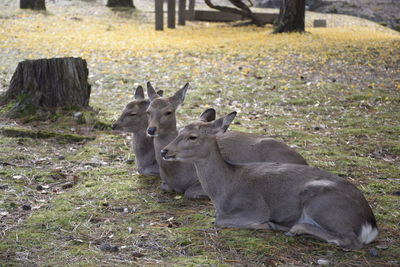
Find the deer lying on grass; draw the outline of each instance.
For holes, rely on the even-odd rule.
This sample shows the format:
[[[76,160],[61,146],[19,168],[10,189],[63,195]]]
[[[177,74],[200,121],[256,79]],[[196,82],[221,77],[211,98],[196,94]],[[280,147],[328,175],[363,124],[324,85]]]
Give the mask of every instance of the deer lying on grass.
[[[148,117],[146,111],[149,105],[150,101],[144,97],[144,91],[142,86],[138,86],[134,96],[135,100],[127,104],[117,121],[112,125],[112,129],[132,133],[132,147],[135,154],[137,167],[140,174],[148,175],[159,176],[159,167],[155,157],[153,139],[147,136],[146,134],[148,123]],[[158,94],[162,95],[162,91],[159,91]]]
[[[185,95],[182,90],[178,91],[174,96],[167,98],[163,98],[158,94],[155,91],[149,82],[147,83],[148,95],[151,101],[147,111],[149,118],[149,124],[147,130],[147,134],[153,137],[154,145],[155,156],[160,168],[161,185],[161,189],[167,191],[174,191],[180,193],[184,193],[185,198],[193,199],[208,198],[201,186],[198,180],[193,164],[190,164],[178,162],[167,162],[163,160],[159,152],[170,142],[177,136],[178,132],[176,126],[176,120],[175,111],[177,108],[183,101]],[[186,91],[188,84],[184,86],[184,91]]]
[[[286,231],[288,235],[296,235],[307,234],[319,239],[347,248],[356,249],[376,239],[378,232],[375,218],[369,205],[361,192],[353,185],[343,178],[319,169],[305,165],[263,162],[238,164],[230,163],[223,158],[218,144],[217,136],[225,132],[236,115],[236,111],[226,116],[212,122],[197,122],[186,126],[172,142],[162,150],[161,154],[165,160],[170,162],[181,161],[194,163],[201,185],[212,201],[216,210],[216,225],[223,227],[233,227],[259,229],[268,229]]]
[[[176,111],[179,105],[183,103],[189,84],[187,84],[170,97],[162,97],[156,93],[153,87],[148,82],[147,87],[148,95],[151,101],[148,109],[149,119],[149,123],[147,131],[148,135],[154,136],[154,148],[156,152],[156,158],[160,168],[160,174],[162,181],[162,189],[184,193],[186,198],[198,198],[206,196],[198,180],[194,166],[190,163],[178,162],[168,162],[164,161],[158,151],[160,151],[178,135],[176,123]],[[284,162],[300,164],[307,164],[303,157],[295,151],[286,145],[271,138],[264,138],[254,134],[231,131],[218,138],[218,144],[225,158],[229,161],[238,163],[267,161],[276,162]],[[200,120],[205,121],[211,121],[215,119],[215,110],[209,108],[201,115]]]

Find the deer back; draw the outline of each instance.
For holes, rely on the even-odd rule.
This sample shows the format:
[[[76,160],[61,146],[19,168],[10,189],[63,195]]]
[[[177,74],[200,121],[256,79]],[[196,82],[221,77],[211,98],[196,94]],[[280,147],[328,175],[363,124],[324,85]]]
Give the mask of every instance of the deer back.
[[[285,144],[274,139],[262,137],[256,134],[234,131],[228,131],[225,133],[217,137],[218,146],[222,155],[227,161],[239,163],[258,162],[273,162],[290,163],[307,165],[306,161],[299,153]]]

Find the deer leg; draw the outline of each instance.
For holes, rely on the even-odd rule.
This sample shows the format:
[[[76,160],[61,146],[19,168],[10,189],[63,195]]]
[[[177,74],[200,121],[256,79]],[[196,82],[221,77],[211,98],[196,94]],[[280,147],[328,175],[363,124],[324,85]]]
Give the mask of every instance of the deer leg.
[[[145,168],[138,170],[139,173],[143,175],[155,176],[159,176],[159,172],[158,172],[155,170],[148,168]]]
[[[297,224],[293,226],[293,233],[304,231],[305,234],[309,234],[326,241],[330,243],[334,243],[345,248],[354,249],[358,249],[362,247],[362,245],[355,230],[359,227],[359,222],[363,220],[362,210],[364,207],[358,203],[358,199],[335,192],[339,189],[325,190],[327,186],[322,186],[320,187],[313,188],[309,191],[311,195],[303,194],[303,203],[307,203],[303,208],[302,215]]]
[[[161,184],[160,186],[161,190],[169,192],[173,192],[174,190],[167,184],[166,179],[166,175],[162,169],[160,167],[160,172]]]
[[[291,228],[268,221],[266,222],[256,222],[248,220],[244,220],[242,219],[247,217],[245,216],[240,216],[240,218],[235,217],[233,218],[228,218],[220,219],[222,218],[217,219],[216,224],[218,227],[225,228],[234,228],[251,229],[255,229],[274,230],[283,231],[287,231]]]
[[[216,222],[216,226],[220,228],[234,228],[245,229],[249,229],[262,230],[260,229],[268,230],[272,230],[268,224],[269,223],[255,223],[251,222],[245,223],[242,222],[238,223],[236,221],[222,220],[217,220]]]
[[[362,245],[359,241],[355,234],[350,234],[346,236],[342,234],[332,233],[324,229],[310,224],[304,223],[294,224],[287,234],[287,235],[292,236],[307,234],[312,236],[320,240],[335,244],[341,246],[345,248],[354,249],[358,249],[362,247]]]
[[[246,225],[245,226],[240,228],[257,229],[275,230],[278,231],[287,231],[291,228],[281,225],[271,222],[265,222],[263,223],[251,223]]]
[[[209,199],[208,195],[205,193],[200,183],[195,183],[195,184],[191,186],[188,188],[187,189],[184,194],[184,197],[188,199]]]
[[[267,223],[271,230],[284,231],[284,232],[289,231],[290,228],[285,226],[281,225],[271,222],[267,222]]]
[[[173,190],[171,188],[166,182],[162,181],[160,187],[163,191],[172,192]]]

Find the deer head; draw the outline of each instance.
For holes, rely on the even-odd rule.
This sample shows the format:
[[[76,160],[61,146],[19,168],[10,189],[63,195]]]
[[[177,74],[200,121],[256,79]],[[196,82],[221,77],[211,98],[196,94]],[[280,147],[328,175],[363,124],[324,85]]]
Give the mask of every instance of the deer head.
[[[231,124],[237,113],[233,112],[225,116],[214,121],[208,121],[210,113],[216,112],[210,109],[202,113],[200,117],[200,121],[188,125],[182,129],[177,137],[167,146],[161,151],[161,154],[165,160],[190,161],[205,159],[209,156],[209,151],[213,151],[209,146],[215,146],[216,136],[219,134],[225,133],[229,126]]]
[[[176,92],[173,96],[169,97],[163,97],[156,93],[156,92],[149,81],[147,84],[147,91],[151,102],[147,110],[147,113],[149,117],[148,127],[147,130],[147,134],[151,136],[157,136],[167,132],[176,130],[176,115],[175,113],[180,104],[182,104],[185,98],[186,93],[189,87],[188,83],[182,88]]]
[[[146,113],[146,109],[148,108],[149,104],[149,100],[144,98],[144,91],[142,86],[138,86],[135,92],[134,96],[134,100],[128,103],[124,109],[122,113],[116,122],[112,125],[112,129],[122,131],[135,133],[136,132],[142,131],[147,129],[148,117]],[[156,94],[162,96],[163,92],[164,91],[159,90]]]

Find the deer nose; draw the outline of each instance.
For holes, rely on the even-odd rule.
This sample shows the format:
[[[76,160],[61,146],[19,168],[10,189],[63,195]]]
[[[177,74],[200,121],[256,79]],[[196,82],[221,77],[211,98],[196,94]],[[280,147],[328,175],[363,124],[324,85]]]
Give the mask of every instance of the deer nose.
[[[147,129],[147,133],[150,135],[154,135],[156,131],[156,127],[150,127]]]
[[[117,124],[115,123],[114,124],[113,123],[111,127],[114,131],[117,127]]]
[[[160,153],[163,158],[165,158],[166,154],[167,156],[168,150],[167,149],[163,149],[163,151],[162,149]]]

